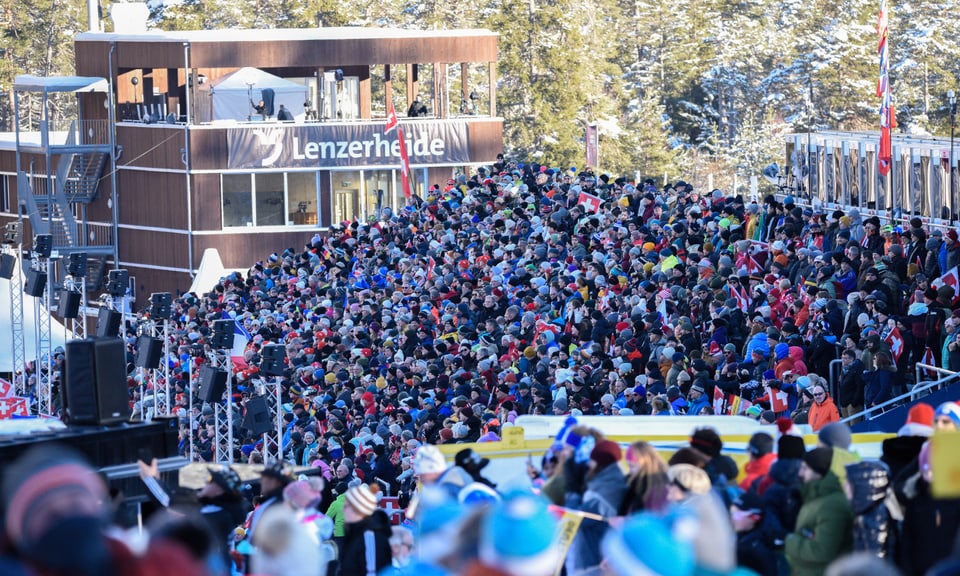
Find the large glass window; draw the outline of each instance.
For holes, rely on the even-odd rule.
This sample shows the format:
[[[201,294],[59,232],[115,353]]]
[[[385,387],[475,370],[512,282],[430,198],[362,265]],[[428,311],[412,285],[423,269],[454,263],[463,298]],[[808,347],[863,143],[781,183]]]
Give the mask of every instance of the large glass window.
[[[394,195],[392,190],[393,176],[393,170],[370,170],[364,172],[365,182],[365,193],[364,197],[365,213],[368,215],[379,215],[383,207],[395,208],[393,200]]]
[[[316,177],[315,173],[288,173],[287,178],[289,223],[296,225],[316,225],[318,221]]]
[[[318,221],[317,181],[315,172],[293,173],[228,174],[222,175],[223,228],[254,226],[316,225]]]
[[[286,224],[284,173],[269,173],[267,174],[257,174],[255,178],[256,184],[256,226],[281,226]]]
[[[252,182],[250,174],[234,175],[230,174],[222,176],[223,227],[253,226],[252,195]]]

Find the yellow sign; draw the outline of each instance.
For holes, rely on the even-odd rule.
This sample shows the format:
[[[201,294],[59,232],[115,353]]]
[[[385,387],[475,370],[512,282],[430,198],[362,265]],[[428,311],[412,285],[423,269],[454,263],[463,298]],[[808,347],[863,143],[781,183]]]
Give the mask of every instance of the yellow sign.
[[[960,497],[960,461],[955,456],[960,453],[960,431],[937,431],[932,440],[930,459],[933,475],[931,486],[931,493],[936,499],[955,498]]]
[[[514,426],[505,428],[502,431],[502,439],[503,447],[509,449],[522,449],[524,445],[524,429],[521,427]]]
[[[560,521],[559,536],[559,545],[561,553],[555,572],[555,576],[560,576],[569,550],[579,529],[583,516],[575,512],[569,511],[565,511],[563,516]]]

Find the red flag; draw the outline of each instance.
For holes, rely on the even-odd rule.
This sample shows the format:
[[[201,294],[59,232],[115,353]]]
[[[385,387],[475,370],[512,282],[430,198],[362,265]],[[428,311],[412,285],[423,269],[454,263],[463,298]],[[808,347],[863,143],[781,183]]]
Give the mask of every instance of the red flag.
[[[398,118],[393,104],[392,99],[388,99],[388,108],[387,121],[384,130],[384,134],[389,134],[393,130],[398,127]]]
[[[734,395],[730,395],[728,399],[728,415],[740,415],[745,413],[747,409],[753,406],[753,403],[740,396]]]
[[[880,12],[878,17],[877,30],[878,35],[879,77],[877,87],[877,96],[881,99],[880,110],[880,121],[881,135],[879,149],[877,155],[878,163],[877,167],[880,174],[885,176],[889,173],[892,159],[891,142],[891,132],[893,112],[892,99],[889,81],[888,48],[888,17],[886,7],[886,0],[881,0]]]
[[[723,392],[719,387],[715,387],[713,397],[713,406],[715,415],[721,415],[726,413],[725,404],[725,398]]]
[[[920,363],[930,366],[937,366],[936,358],[931,348],[927,346],[924,355]],[[929,377],[934,379],[937,378],[937,372],[932,370],[925,370],[925,372]]]
[[[431,281],[433,279],[435,267],[436,265],[435,260],[432,256],[428,258],[428,262],[426,278],[427,281]]]
[[[893,357],[895,363],[898,362],[900,357],[904,350],[904,342],[902,336],[896,326],[890,333],[884,341],[890,345],[891,354]]]
[[[13,395],[14,391],[13,386],[10,382],[0,377],[0,398],[6,398]]]
[[[933,281],[931,285],[932,287],[937,288],[944,286],[950,286],[954,292],[954,298],[960,291],[960,271],[958,271],[958,267],[954,267],[939,278]]]
[[[411,199],[411,191],[409,177],[410,168],[409,164],[409,160],[402,128],[398,126],[397,129],[401,159],[401,165],[402,185],[405,199]]]
[[[768,387],[767,392],[769,399],[770,399],[771,409],[774,413],[779,413],[787,411],[789,408],[788,398],[789,396],[787,392],[776,388],[772,388]]]
[[[738,289],[731,287],[730,290],[731,297],[735,299],[737,303],[737,307],[741,309],[745,313],[747,312],[749,305],[749,300],[743,288]]]
[[[602,201],[600,197],[585,192],[581,192],[578,199],[578,205],[582,205],[588,210],[594,213],[599,212]]]
[[[0,399],[0,419],[9,419],[15,416],[29,416],[29,409],[27,399],[22,397],[8,397],[6,398]]]

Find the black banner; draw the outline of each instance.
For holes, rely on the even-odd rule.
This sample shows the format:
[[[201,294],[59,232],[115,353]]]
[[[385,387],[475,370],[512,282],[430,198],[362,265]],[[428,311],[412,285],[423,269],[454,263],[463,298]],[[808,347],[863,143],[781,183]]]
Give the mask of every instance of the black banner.
[[[227,129],[228,169],[365,167],[370,166],[400,166],[399,142],[396,129],[387,135],[383,133],[385,122],[372,123],[314,124],[290,124],[284,123],[252,125]],[[467,122],[454,120],[430,120],[401,123],[411,165],[470,164]]]

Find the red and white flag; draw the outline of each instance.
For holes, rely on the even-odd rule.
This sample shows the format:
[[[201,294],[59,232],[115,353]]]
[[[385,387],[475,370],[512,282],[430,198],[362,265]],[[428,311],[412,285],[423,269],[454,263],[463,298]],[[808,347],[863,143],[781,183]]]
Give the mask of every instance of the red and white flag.
[[[898,362],[904,350],[904,342],[898,328],[895,327],[885,339],[884,341],[890,346],[891,354],[895,363]]]
[[[728,405],[728,415],[740,415],[745,413],[747,409],[753,406],[753,403],[745,399],[741,396],[735,395],[730,395]]]
[[[428,258],[427,267],[426,280],[431,281],[434,276],[435,267],[436,265],[435,260],[432,256]]]
[[[779,413],[787,411],[789,408],[789,394],[785,391],[775,388],[767,387],[767,394],[770,400],[771,410],[775,413]]]
[[[581,191],[578,200],[578,205],[582,205],[588,210],[594,213],[599,212],[602,202],[600,197]]]
[[[411,197],[410,176],[410,164],[402,128],[398,126],[397,129],[401,160],[401,167],[402,185],[404,196],[408,201]]]
[[[960,270],[955,266],[943,275],[932,282],[931,287],[938,288],[942,286],[949,286],[953,289],[955,298],[960,292]]]
[[[719,387],[715,387],[713,397],[713,407],[715,415],[722,415],[726,413],[726,406],[725,397],[723,391]]]
[[[14,394],[14,388],[12,384],[8,381],[0,377],[0,398],[6,398]]]
[[[891,142],[891,132],[894,117],[891,90],[889,82],[888,41],[888,31],[889,23],[885,0],[881,0],[880,11],[878,18],[877,29],[878,36],[879,76],[876,94],[880,101],[880,122],[881,134],[879,150],[877,154],[878,164],[878,172],[885,177],[889,173],[892,161]]]
[[[735,299],[737,303],[738,308],[745,313],[747,312],[749,305],[749,300],[743,288],[737,289],[730,287],[730,293],[731,297]]]
[[[0,399],[0,420],[9,419],[15,416],[29,416],[29,407],[27,398],[13,396]]]
[[[392,99],[388,99],[388,107],[387,120],[386,124],[384,128],[384,134],[389,134],[393,130],[399,126],[398,118],[393,104]]]
[[[932,347],[927,346],[924,355],[920,363],[930,366],[937,366],[936,358],[931,348]],[[930,378],[937,378],[937,372],[932,370],[927,369],[925,372]]]

